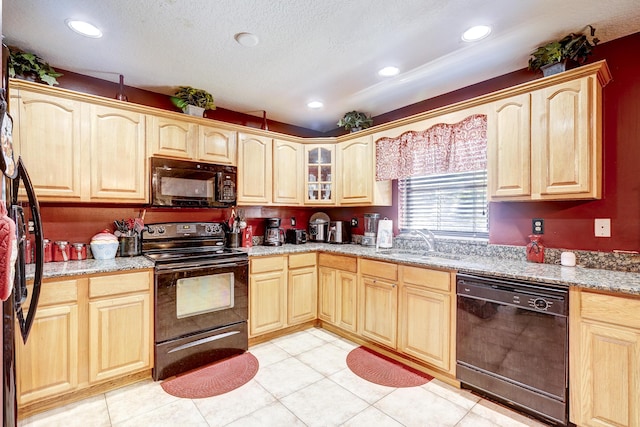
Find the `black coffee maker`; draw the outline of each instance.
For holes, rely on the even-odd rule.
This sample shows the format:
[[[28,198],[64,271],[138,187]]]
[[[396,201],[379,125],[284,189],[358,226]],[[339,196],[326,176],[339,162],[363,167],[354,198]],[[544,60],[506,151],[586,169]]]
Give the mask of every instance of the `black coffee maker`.
[[[281,218],[268,218],[265,223],[264,246],[279,246],[283,244],[285,235],[284,230],[280,228],[281,222]]]

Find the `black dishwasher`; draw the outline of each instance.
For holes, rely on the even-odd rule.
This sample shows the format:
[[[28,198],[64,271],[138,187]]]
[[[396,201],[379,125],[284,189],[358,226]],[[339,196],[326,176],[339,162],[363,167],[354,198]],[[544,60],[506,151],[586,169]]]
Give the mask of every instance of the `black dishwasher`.
[[[563,286],[491,277],[457,274],[457,378],[465,386],[553,424],[566,425],[568,420],[568,288]]]

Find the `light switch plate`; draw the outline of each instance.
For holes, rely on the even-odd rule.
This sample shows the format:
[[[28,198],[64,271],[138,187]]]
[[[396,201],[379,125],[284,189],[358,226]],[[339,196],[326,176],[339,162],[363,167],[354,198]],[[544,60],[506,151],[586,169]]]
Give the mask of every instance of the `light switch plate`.
[[[608,218],[602,218],[598,219],[595,219],[594,223],[595,225],[595,237],[611,237],[611,220]]]

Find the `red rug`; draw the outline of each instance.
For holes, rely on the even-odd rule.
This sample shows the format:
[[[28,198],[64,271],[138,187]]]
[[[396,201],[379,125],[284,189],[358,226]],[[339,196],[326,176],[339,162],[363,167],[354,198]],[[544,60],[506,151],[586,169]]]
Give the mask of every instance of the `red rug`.
[[[217,362],[164,381],[161,384],[162,388],[168,393],[174,396],[184,398],[204,398],[223,394],[233,390],[245,384],[255,376],[258,370],[259,365],[258,361],[252,354],[245,352],[246,353]]]
[[[428,383],[433,377],[404,365],[399,362],[377,353],[371,350],[361,346],[351,351],[347,356],[346,362],[351,371],[360,377],[370,382],[385,386],[394,387],[410,387],[419,386]]]

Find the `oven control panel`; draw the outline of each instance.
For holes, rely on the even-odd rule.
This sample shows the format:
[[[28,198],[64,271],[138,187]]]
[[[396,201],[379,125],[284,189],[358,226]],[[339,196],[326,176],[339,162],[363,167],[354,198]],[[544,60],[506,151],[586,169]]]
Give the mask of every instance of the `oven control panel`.
[[[151,240],[156,239],[170,239],[193,238],[204,237],[224,239],[225,235],[225,231],[222,223],[194,223],[170,223],[148,224],[143,235],[143,239]]]

